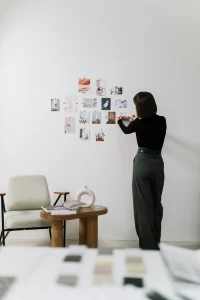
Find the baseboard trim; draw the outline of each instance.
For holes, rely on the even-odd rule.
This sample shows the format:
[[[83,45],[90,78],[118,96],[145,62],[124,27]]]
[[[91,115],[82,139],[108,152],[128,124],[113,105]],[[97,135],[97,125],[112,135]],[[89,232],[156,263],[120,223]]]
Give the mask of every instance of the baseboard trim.
[[[136,240],[133,241],[129,240],[99,240],[99,247],[114,248],[138,248],[138,241]],[[6,245],[14,245],[41,246],[49,246],[50,244],[50,240],[48,239],[20,239],[8,238],[10,239],[6,239]],[[182,241],[164,241],[168,244],[169,244],[181,247],[193,249],[200,249],[200,242]],[[76,239],[67,239],[66,242],[66,246],[72,244],[78,244],[78,240]]]

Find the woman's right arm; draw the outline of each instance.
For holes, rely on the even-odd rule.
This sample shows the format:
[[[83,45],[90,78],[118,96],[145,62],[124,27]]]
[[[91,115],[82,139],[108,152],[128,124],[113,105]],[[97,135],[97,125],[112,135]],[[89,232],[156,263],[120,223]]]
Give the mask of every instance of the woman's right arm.
[[[118,123],[122,131],[126,134],[130,134],[136,132],[136,130],[137,124],[139,120],[138,118],[136,119],[130,123],[129,124],[128,126],[125,126],[121,118],[120,120],[119,118]]]

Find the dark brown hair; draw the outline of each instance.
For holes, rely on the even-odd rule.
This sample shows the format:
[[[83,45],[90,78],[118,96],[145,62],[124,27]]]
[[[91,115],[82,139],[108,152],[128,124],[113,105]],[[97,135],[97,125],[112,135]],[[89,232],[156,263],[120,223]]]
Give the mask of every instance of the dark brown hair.
[[[138,117],[142,118],[152,116],[156,114],[157,112],[157,106],[154,98],[152,94],[148,92],[140,92],[135,95],[133,100],[136,106],[136,110]]]

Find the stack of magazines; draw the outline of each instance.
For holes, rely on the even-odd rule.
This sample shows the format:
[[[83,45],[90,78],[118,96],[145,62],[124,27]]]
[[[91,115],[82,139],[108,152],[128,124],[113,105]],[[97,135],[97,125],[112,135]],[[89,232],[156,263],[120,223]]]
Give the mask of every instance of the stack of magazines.
[[[52,215],[73,214],[73,213],[76,214],[76,209],[85,205],[86,205],[86,203],[76,200],[67,200],[67,201],[62,204],[64,205],[58,206],[53,206],[45,207],[41,206],[42,209],[48,213]]]

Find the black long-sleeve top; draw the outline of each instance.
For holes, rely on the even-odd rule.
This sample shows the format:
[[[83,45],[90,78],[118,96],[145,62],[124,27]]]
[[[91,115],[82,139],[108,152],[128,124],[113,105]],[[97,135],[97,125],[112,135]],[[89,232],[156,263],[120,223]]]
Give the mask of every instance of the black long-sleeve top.
[[[157,115],[154,115],[154,116],[142,118],[140,119],[138,118],[133,121],[127,126],[124,125],[122,120],[120,119],[118,123],[120,127],[125,134],[136,133],[137,141],[139,147],[141,147],[153,150],[160,150],[162,149],[165,138],[167,125],[166,126],[166,121],[165,117]]]

